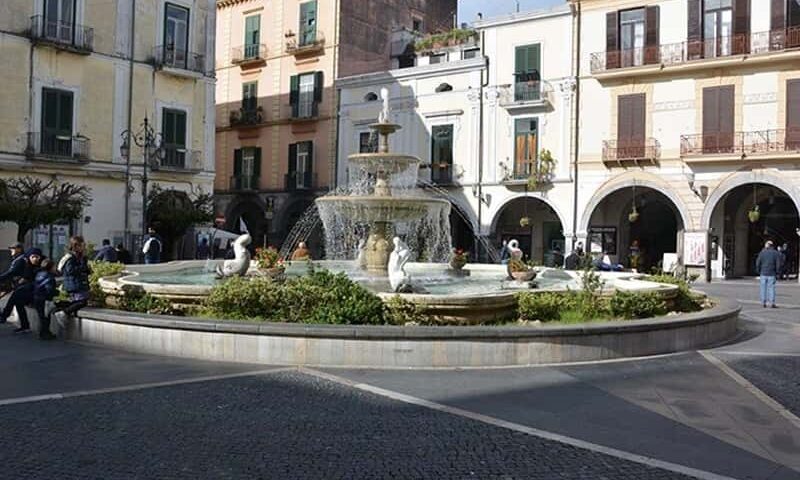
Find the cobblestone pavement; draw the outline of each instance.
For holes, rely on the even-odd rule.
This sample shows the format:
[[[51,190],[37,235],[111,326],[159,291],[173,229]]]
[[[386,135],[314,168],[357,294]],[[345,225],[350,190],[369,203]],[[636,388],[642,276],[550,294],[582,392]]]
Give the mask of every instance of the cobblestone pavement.
[[[273,478],[278,479],[540,479],[633,480],[690,478],[681,475],[440,412],[387,399],[293,371],[266,375],[33,403],[0,407],[0,479],[196,479],[200,478],[229,479]]]

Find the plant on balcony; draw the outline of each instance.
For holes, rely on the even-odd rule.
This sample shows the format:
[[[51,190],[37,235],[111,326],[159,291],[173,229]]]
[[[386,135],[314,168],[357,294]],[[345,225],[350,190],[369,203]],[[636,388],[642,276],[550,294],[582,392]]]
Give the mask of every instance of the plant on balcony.
[[[540,151],[539,157],[534,170],[528,179],[528,188],[531,190],[538,190],[550,184],[552,180],[552,176],[555,169],[556,161],[553,157],[551,152],[545,148]]]
[[[471,29],[463,29],[457,28],[446,32],[428,35],[419,40],[414,44],[414,48],[417,53],[423,53],[452,46],[455,46],[466,43],[477,38],[478,35],[476,31]]]
[[[759,206],[758,205],[754,205],[752,209],[748,211],[748,218],[751,224],[752,223],[757,223],[760,219],[760,215],[761,215]]]

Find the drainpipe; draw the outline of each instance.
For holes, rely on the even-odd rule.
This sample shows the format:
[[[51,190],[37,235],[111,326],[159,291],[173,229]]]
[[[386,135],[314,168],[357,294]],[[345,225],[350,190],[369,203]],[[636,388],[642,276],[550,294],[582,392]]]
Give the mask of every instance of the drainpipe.
[[[131,5],[130,40],[129,77],[128,108],[127,131],[131,132],[132,126],[133,87],[134,75],[135,34],[136,0],[132,0]],[[126,156],[125,177],[125,183],[124,188],[125,192],[124,201],[124,242],[129,251],[133,251],[133,246],[130,236],[130,216],[129,212],[130,196],[130,176],[131,172],[130,153]],[[144,215],[144,204],[142,214]]]
[[[580,80],[581,70],[580,58],[581,44],[581,5],[580,0],[577,0],[573,7],[574,46],[573,61],[573,67],[575,82],[575,89],[573,111],[574,118],[573,133],[573,215],[572,242],[572,249],[574,249],[577,242],[579,187],[579,183],[580,119],[580,88],[581,84]]]
[[[484,58],[485,63],[484,70],[481,74],[480,94],[479,105],[479,137],[478,160],[478,183],[477,187],[478,197],[477,226],[478,231],[475,233],[475,246],[476,258],[480,259],[480,243],[476,236],[481,235],[482,223],[482,213],[483,195],[482,191],[483,175],[484,145],[484,89],[488,86],[489,78],[489,59],[485,51],[485,30],[481,30],[481,52]]]

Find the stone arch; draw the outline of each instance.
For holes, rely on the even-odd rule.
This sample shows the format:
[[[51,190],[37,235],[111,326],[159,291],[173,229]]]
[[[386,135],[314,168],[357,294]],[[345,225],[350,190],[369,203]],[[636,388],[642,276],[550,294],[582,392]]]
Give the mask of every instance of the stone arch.
[[[649,188],[658,192],[671,201],[675,208],[677,214],[681,220],[685,231],[691,231],[694,226],[685,204],[681,199],[670,187],[659,180],[649,175],[646,177],[635,176],[635,174],[624,174],[607,182],[596,191],[585,207],[579,225],[580,227],[579,232],[585,234],[588,230],[592,215],[603,200],[615,192],[635,186]]]
[[[795,193],[796,188],[792,181],[778,175],[769,172],[759,171],[753,171],[743,172],[742,171],[732,173],[715,188],[707,200],[701,218],[700,227],[704,229],[710,229],[713,212],[725,195],[737,188],[749,184],[758,183],[770,185],[784,192],[793,202],[798,212],[800,212],[800,198]]]
[[[566,232],[567,228],[570,223],[566,221],[565,217],[558,207],[552,201],[545,197],[532,194],[530,193],[519,193],[506,197],[502,204],[499,205],[492,218],[492,221],[490,225],[489,232],[493,232],[496,230],[498,221],[508,206],[516,200],[523,198],[528,198],[541,201],[553,210],[561,223]]]

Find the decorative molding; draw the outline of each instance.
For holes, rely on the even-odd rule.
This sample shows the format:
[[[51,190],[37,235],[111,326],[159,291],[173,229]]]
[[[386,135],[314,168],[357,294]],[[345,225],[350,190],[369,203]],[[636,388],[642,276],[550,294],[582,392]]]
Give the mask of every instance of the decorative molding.
[[[777,92],[769,92],[767,93],[762,93],[750,94],[744,95],[744,104],[747,105],[758,104],[777,103]]]
[[[653,103],[652,107],[654,112],[666,111],[689,110],[693,110],[695,107],[695,100],[681,100],[679,101],[672,101]]]
[[[453,110],[439,111],[427,113],[422,114],[427,118],[447,117],[452,116],[460,116],[464,114],[464,110],[458,109],[457,110]]]

